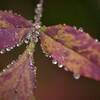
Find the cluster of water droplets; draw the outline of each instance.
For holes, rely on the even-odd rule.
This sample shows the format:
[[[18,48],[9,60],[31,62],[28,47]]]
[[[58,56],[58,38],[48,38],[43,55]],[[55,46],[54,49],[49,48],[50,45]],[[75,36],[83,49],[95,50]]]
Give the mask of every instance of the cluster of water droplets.
[[[36,37],[38,37],[40,33],[40,29],[42,24],[41,20],[43,8],[42,9],[42,4],[40,3],[38,4],[37,5],[37,6],[35,10],[35,14],[36,13],[34,17],[35,23],[33,25],[34,29],[33,32],[35,35],[35,42],[38,42],[38,38]]]
[[[35,84],[36,84],[37,81],[36,81],[36,79],[34,80],[34,78],[36,78],[37,67],[35,67],[33,59],[30,61],[30,65],[29,66],[30,69],[32,69],[32,73],[35,74],[33,75],[34,77],[32,77],[33,79],[32,80],[34,80],[34,83],[33,84],[34,84],[34,87],[31,87],[31,88],[36,88]],[[29,94],[31,94],[32,92],[31,90]],[[32,53],[31,53],[32,54]]]
[[[34,38],[34,42],[37,43],[38,42],[38,38],[36,37],[40,34],[40,30],[39,29],[41,28],[41,24],[42,24],[40,20],[42,16],[42,12],[43,8],[42,10],[42,4],[37,4],[37,8],[35,10],[36,15],[34,16],[35,22],[33,25],[34,28],[33,31],[35,34],[35,36],[33,38]],[[29,43],[29,40],[33,39],[30,37],[32,37],[32,33],[30,33],[25,40],[24,40],[19,43],[16,44],[17,48],[18,47],[23,43],[23,41],[27,44]],[[0,51],[1,54],[4,54],[5,51],[10,51],[16,46],[14,45],[13,47],[9,47],[4,50],[4,49]],[[63,64],[59,64],[54,58],[52,61],[53,64],[58,64],[59,69],[60,68],[63,68]],[[47,54],[49,53],[46,53],[45,49],[44,51],[42,44],[41,46],[42,50],[46,57],[52,58],[50,57],[53,57]],[[12,61],[11,64],[7,65],[7,68],[2,70],[4,71],[3,72],[7,71],[5,70],[7,69],[11,67],[9,66],[11,66],[17,61]],[[73,75],[75,79],[79,79],[80,77],[80,75],[76,73],[73,74]],[[83,32],[84,32],[83,29],[84,28],[79,28],[78,31]],[[65,66],[64,69],[65,71],[69,71],[68,70]],[[77,30],[77,27],[76,26],[72,27],[76,30]],[[97,39],[94,40],[98,43],[100,43]],[[14,11],[10,10],[9,13],[12,13]],[[35,68],[33,72],[36,73],[36,69]],[[15,15],[21,16],[22,15],[18,15],[16,12]],[[33,63],[30,63],[30,65],[33,66]],[[6,9],[4,12],[8,12]],[[32,23],[31,19],[29,22]],[[0,73],[1,76],[3,74],[1,73]],[[88,32],[87,35],[89,35]],[[64,26],[66,25],[65,23]],[[34,67],[30,67],[32,68]]]
[[[15,61],[14,59],[11,63],[6,66],[6,69],[5,67],[1,73],[0,71],[0,76],[4,74],[6,71],[8,69],[14,65],[17,61],[18,60]]]
[[[18,48],[24,41],[27,45],[32,38],[34,39],[35,44],[36,43],[38,42],[38,38],[36,37],[40,34],[40,30],[39,29],[41,28],[41,24],[42,24],[40,20],[41,20],[42,14],[42,9],[43,11],[42,5],[40,2],[38,5],[37,3],[37,8],[35,10],[36,15],[34,17],[35,21],[34,24],[32,20],[29,20],[29,23],[33,24],[33,29],[32,32],[29,32],[31,33],[27,35],[29,36],[25,37],[27,38],[23,40],[19,43],[15,43],[17,44],[11,47],[6,47],[6,49],[2,49],[0,52],[0,54],[4,54],[6,50],[7,51],[10,51],[15,47],[17,46]],[[18,16],[22,16],[17,14],[18,13],[13,13],[13,11],[12,10],[6,11],[8,10],[3,10],[5,11],[0,10],[0,12],[5,12],[12,13]],[[32,33],[33,32],[35,34],[34,37],[32,37],[33,34]],[[17,34],[17,33],[16,32],[16,34]]]
[[[6,46],[8,45],[3,46],[6,48],[1,50],[0,49],[0,54],[3,54],[7,51],[11,51],[14,47],[18,47],[24,43],[28,44],[31,39],[32,35],[32,32],[34,31],[30,31],[27,37],[19,42],[20,43],[15,43],[17,44],[11,47]],[[0,12],[4,12],[7,13],[5,12],[9,13],[13,13],[14,15],[21,16],[21,15],[13,12],[13,10],[8,10],[10,11],[4,10],[5,11],[0,10]],[[30,19],[29,22],[30,23],[32,24],[32,21]],[[15,32],[15,35],[17,35],[19,34]],[[16,27],[17,29],[17,26]]]
[[[58,63],[58,67],[61,68],[63,68],[64,67],[64,70],[67,71],[69,71],[67,70],[69,69],[63,66],[65,65],[61,64]],[[80,75],[76,73],[73,73],[73,77],[76,79],[79,79],[80,77]],[[57,62],[54,58],[52,61],[52,64],[57,64]]]
[[[59,62],[56,61],[58,60],[52,59],[52,64],[57,65],[58,65],[59,68],[64,68],[65,71],[68,71],[68,68],[64,67],[64,65],[59,63]],[[42,45],[40,45],[43,53],[44,53],[46,57],[53,58],[51,54],[50,56],[44,49]],[[79,79],[80,77],[80,75],[75,73],[73,73],[73,77],[76,79]]]
[[[0,10],[0,12],[11,13],[15,14],[13,15],[21,16],[21,15],[13,12],[13,10],[8,10],[10,11],[6,10],[2,11],[4,10]]]
[[[3,54],[7,51],[11,51],[14,47],[18,46],[16,47],[19,47],[24,43],[28,44],[30,40],[30,38],[29,38],[32,33],[30,33],[29,36],[25,37],[27,38],[23,40],[19,43],[18,43],[12,47],[9,47],[0,51],[0,54]],[[7,72],[5,71],[11,67],[11,66],[17,62],[17,59],[16,61],[14,60],[9,64],[7,65],[5,69],[4,68],[2,72],[0,72],[0,76],[3,75],[4,72]],[[18,57],[18,60],[21,56],[20,54]],[[30,63],[32,69],[32,67],[33,63]],[[26,48],[27,50],[27,47],[30,45],[27,45]],[[29,53],[30,53],[30,52],[29,51]],[[32,54],[32,53],[31,52],[31,54]]]
[[[41,11],[42,13],[42,5],[40,4],[38,4],[36,10],[35,11],[37,15],[33,18],[37,21],[33,24],[33,29],[31,34],[31,31],[29,35],[28,33],[28,36],[23,40],[19,43],[15,43],[17,44],[12,47],[9,47],[0,51],[1,54],[4,54],[6,50],[7,51],[10,51],[15,47],[17,46],[18,47],[24,42],[27,44],[28,44],[32,39],[36,44],[38,42],[38,38],[37,37],[40,33],[39,27],[40,29],[41,25],[40,19],[42,16]],[[16,60],[17,61],[14,60],[10,63],[12,64],[6,65],[8,66],[4,69],[3,70],[0,74],[0,76],[4,74],[8,68],[9,69],[12,65],[13,67],[13,63],[14,64],[18,61]],[[31,61],[30,62],[29,68],[31,68],[33,73],[34,73],[35,78],[36,76],[36,72],[37,68],[33,65],[34,63],[35,62]],[[33,89],[31,88],[36,88],[35,84],[34,83],[34,87],[30,87],[32,91],[31,91],[26,95],[29,96],[32,94],[33,96]],[[17,94],[18,89],[17,91],[17,88],[14,89]],[[34,53],[30,52],[28,53],[31,55]],[[21,55],[19,55],[18,59],[20,59]],[[10,10],[9,13],[12,13],[12,10]],[[33,23],[31,22],[33,21],[29,20],[30,23]],[[16,82],[19,82],[19,80],[16,80]],[[6,10],[3,12],[8,12]],[[34,37],[32,33],[36,34],[34,35]],[[27,45],[26,49],[28,46],[29,45]],[[17,13],[14,14],[17,15]],[[19,14],[18,16],[20,16]],[[36,83],[36,80],[35,81]]]
[[[84,32],[83,28],[81,26],[78,30],[78,31],[83,32]],[[99,44],[100,44],[100,43],[97,38],[96,40],[95,38],[95,42]],[[72,27],[76,30],[77,30],[77,27],[76,26]],[[90,37],[89,33],[86,33],[86,35]]]
[[[0,52],[0,54],[4,54],[6,51],[10,51],[16,46],[14,45],[15,46],[5,48],[4,50],[3,48]]]
[[[19,43],[15,43],[17,44],[11,47],[7,47],[7,48],[0,51],[0,54],[4,54],[6,50],[7,51],[11,51],[14,47],[18,46],[16,47],[21,47],[19,46],[23,44],[23,42],[27,44],[31,41],[30,40],[34,39],[33,40],[36,44],[38,41],[38,37],[36,37],[40,34],[40,30],[39,29],[41,28],[41,24],[42,24],[40,20],[42,16],[42,12],[43,8],[42,10],[42,4],[38,3],[40,4],[37,4],[37,8],[35,10],[36,15],[34,16],[35,22],[33,25],[33,28],[32,32],[31,31],[26,38]],[[7,11],[7,10],[3,11],[0,11],[1,12],[7,12],[12,13],[14,12],[11,10]],[[7,68],[11,68],[10,67],[13,63],[13,62],[17,62],[15,61],[14,61],[10,63],[12,64],[7,65]],[[28,21],[32,24],[34,22],[31,20]],[[36,68],[35,66],[34,73],[36,73]],[[22,15],[19,15],[16,13],[13,14],[20,16]],[[7,71],[5,70],[7,69],[3,69],[3,72]],[[35,34],[34,37],[32,33],[33,32]],[[21,56],[20,54],[18,58]],[[28,47],[27,45],[26,49]],[[31,65],[32,66],[32,62]],[[34,67],[30,67],[32,68]],[[1,76],[1,72],[0,74]],[[17,33],[16,32],[16,34],[17,34]]]
[[[41,3],[37,4],[37,6],[35,10],[36,15],[34,17],[35,21],[37,21],[37,22],[41,20],[43,8]]]
[[[25,39],[18,43],[16,43],[16,45],[11,46],[13,47],[7,47],[7,44],[5,47],[7,48],[0,50],[0,54],[4,54],[7,50],[9,52],[10,51],[16,47],[20,47],[23,43],[28,44],[30,40],[31,39],[25,38]]]
[[[34,65],[34,61],[32,60],[34,59],[30,60],[28,68],[31,69],[32,69],[32,74],[33,72],[34,76],[33,78],[37,77],[36,76],[36,71],[37,69]],[[2,70],[4,71],[0,72],[0,76],[4,75],[4,74],[9,68],[13,67],[13,66],[18,60],[15,61],[14,59],[10,64],[8,64],[6,68]],[[33,91],[33,89],[37,88],[36,87],[35,84],[36,82],[36,81],[37,80],[31,79],[35,81],[34,83],[34,86],[30,87],[31,88],[31,92],[30,90],[29,93],[26,95],[28,96],[32,95]],[[21,79],[16,79],[16,82],[19,82],[20,80]],[[17,91],[17,88],[14,89],[17,94],[18,89]],[[19,55],[18,58],[19,60],[21,57],[21,55]],[[29,53],[32,57],[32,53],[29,52]]]

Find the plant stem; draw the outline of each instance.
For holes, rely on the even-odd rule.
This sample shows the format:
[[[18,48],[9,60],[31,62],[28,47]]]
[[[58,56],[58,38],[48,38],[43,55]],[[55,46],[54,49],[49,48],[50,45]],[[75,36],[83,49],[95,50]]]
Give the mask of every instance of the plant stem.
[[[41,30],[39,30],[42,24],[41,20],[43,9],[43,0],[39,0],[41,1],[38,3],[36,8],[35,11],[36,15],[35,13],[34,19],[35,21],[33,25],[34,26],[34,30],[33,31],[35,35],[39,35],[40,31]]]
[[[39,4],[37,4],[37,8],[35,10],[36,15],[34,16],[35,22],[35,23],[40,22],[42,16],[43,6],[43,0],[40,0]]]

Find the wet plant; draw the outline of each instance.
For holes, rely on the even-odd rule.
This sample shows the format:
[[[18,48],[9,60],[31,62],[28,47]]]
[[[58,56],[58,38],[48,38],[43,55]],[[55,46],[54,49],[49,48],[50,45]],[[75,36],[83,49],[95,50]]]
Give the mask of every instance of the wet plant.
[[[60,68],[64,68],[64,70],[73,72],[74,74],[73,75],[75,79],[79,79],[81,75],[82,76],[93,79],[99,81],[100,81],[100,43],[96,38],[96,40],[91,37],[88,33],[84,32],[82,28],[77,29],[75,26],[73,27],[65,24],[61,25],[62,24],[47,27],[43,25],[42,24],[41,20],[43,9],[43,0],[40,0],[39,4],[37,4],[37,8],[35,10],[36,15],[34,16],[35,22],[29,21],[27,20],[23,17],[22,16],[12,12],[13,11],[0,11],[0,53],[1,55],[5,53],[6,51],[10,51],[15,47],[19,47],[24,41],[27,45],[26,49],[21,56],[20,54],[18,58],[16,61],[14,60],[1,72],[0,73],[0,100],[35,100],[35,95],[34,91],[35,91],[36,71],[36,66],[35,68],[34,64],[33,55],[34,57],[35,46],[38,41],[38,37],[40,39],[41,43],[41,47],[46,57],[48,57],[53,58],[52,63],[54,64],[58,64],[59,69]]]

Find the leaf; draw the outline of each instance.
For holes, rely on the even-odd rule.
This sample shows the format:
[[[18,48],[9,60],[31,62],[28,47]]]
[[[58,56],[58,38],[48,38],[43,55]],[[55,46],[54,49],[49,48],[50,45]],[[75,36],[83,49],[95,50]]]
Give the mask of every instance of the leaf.
[[[17,45],[21,44],[21,43],[24,39],[30,35],[29,33],[31,33],[33,29],[32,27],[33,27],[31,22],[30,22],[21,16],[20,16],[15,13],[10,12],[6,12],[0,11],[0,51],[4,51],[4,49],[8,48],[10,49]]]
[[[76,73],[77,75],[79,74],[83,76],[97,80],[99,80],[100,82],[100,43],[95,40],[91,37],[90,37],[88,33],[83,32],[82,29],[77,30],[74,28],[70,26],[62,25],[56,25],[54,26],[48,27],[43,29],[44,32],[41,33],[41,43],[44,50],[45,51],[47,52],[49,56],[51,56],[57,61],[59,65],[64,65],[64,68],[70,70],[72,72]]]
[[[12,62],[11,64],[7,70],[2,70],[5,72],[0,73],[1,77],[0,75],[0,100],[35,100],[35,90],[34,92],[35,83],[36,69],[33,64],[33,55],[34,47],[34,43],[31,42],[29,46],[24,52],[18,59],[15,63],[14,61],[12,65]]]
[[[32,27],[32,23],[31,23],[28,21],[23,17],[20,15],[15,14],[17,13],[13,13],[9,11],[10,12],[4,11],[5,12],[1,11],[0,12],[0,28],[24,28],[22,27],[27,28],[28,28]]]

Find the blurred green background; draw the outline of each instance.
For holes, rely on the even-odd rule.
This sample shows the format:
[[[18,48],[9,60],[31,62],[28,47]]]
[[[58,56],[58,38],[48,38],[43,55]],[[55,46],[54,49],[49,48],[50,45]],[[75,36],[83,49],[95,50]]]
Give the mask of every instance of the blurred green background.
[[[37,100],[100,100],[100,82],[86,78],[82,77],[78,80],[75,80],[71,72],[67,72],[62,69],[60,69],[56,66],[58,65],[54,65],[51,63],[51,59],[45,57],[42,52],[40,46],[40,40],[36,47],[36,50],[34,54],[35,64],[37,67],[37,85],[36,94]],[[43,17],[42,19],[43,25],[49,26],[52,25],[61,24],[65,23],[72,26],[83,27],[85,32],[87,32],[92,36],[100,40],[100,0],[53,0],[44,0],[44,8]],[[0,9],[3,10],[11,10],[11,9],[15,12],[19,13],[20,14],[29,20],[34,18],[34,9],[38,0],[0,0]],[[14,59],[17,59],[18,55],[22,53],[24,51],[25,47],[25,45],[23,45],[19,48],[16,48],[10,52],[5,53],[4,55],[0,55],[0,62],[1,70]]]

